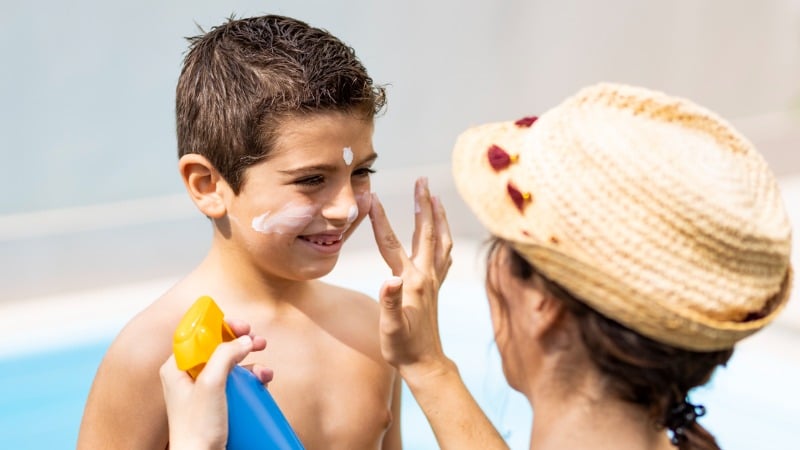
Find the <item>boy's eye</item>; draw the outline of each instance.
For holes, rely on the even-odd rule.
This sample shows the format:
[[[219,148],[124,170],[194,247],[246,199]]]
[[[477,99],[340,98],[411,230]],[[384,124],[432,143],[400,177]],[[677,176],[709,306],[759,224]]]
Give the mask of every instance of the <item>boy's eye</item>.
[[[369,167],[365,167],[355,170],[353,173],[354,176],[363,177],[367,177],[372,174],[373,174],[377,171]]]
[[[313,186],[321,184],[324,182],[324,177],[320,175],[314,175],[312,176],[304,177],[296,180],[294,183],[296,184],[309,186]]]

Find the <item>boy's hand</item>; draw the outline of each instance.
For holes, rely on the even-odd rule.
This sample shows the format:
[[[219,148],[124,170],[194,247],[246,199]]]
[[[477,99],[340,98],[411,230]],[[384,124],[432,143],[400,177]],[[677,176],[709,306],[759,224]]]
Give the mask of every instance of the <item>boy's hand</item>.
[[[383,357],[392,365],[398,368],[404,378],[428,375],[450,364],[442,349],[438,325],[438,292],[452,262],[450,255],[452,241],[444,209],[437,198],[431,197],[426,178],[419,178],[415,185],[415,228],[410,256],[406,253],[391,227],[381,203],[374,193],[369,214],[377,244],[381,254],[391,269],[394,276],[385,282],[381,288],[380,338]]]
[[[220,344],[216,349],[195,381],[187,372],[179,370],[173,354],[161,367],[160,373],[168,417],[170,445],[170,449],[224,449],[227,441],[228,431],[228,419],[225,389],[227,377],[234,366],[240,362],[252,351],[264,350],[267,342],[261,337],[248,335],[250,329],[249,325],[239,322],[228,322],[238,339]],[[272,370],[254,366],[252,371],[263,384],[272,380]]]

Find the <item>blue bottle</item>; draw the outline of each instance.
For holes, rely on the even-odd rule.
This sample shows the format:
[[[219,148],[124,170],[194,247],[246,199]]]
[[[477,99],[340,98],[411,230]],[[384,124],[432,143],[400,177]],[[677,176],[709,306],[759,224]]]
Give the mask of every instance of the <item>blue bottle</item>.
[[[303,446],[267,389],[260,382],[250,371],[240,366],[235,366],[228,378],[226,384],[226,393],[228,404],[228,416],[229,432],[227,448],[232,450],[261,449],[302,450]]]
[[[240,366],[235,366],[227,378],[226,387],[229,432],[227,449],[236,450],[276,449],[281,450],[304,450],[303,446],[271,395],[254,374]],[[223,342],[233,340],[235,336],[223,319],[224,315],[211,297],[203,296],[196,301],[183,317],[176,330],[173,339],[173,351],[179,369],[187,371],[193,378],[197,377],[216,347]]]

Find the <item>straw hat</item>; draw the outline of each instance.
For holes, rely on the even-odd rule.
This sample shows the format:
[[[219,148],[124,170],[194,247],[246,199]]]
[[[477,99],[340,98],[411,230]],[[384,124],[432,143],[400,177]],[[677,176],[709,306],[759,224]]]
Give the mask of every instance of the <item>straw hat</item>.
[[[642,88],[611,84],[600,84],[583,89],[540,117],[478,126],[467,130],[457,139],[453,157],[454,178],[461,195],[489,232],[510,242],[538,270],[602,314],[654,340],[688,350],[709,351],[725,349],[771,322],[787,301],[791,280],[791,229],[774,175],[753,145],[716,114],[689,101]]]

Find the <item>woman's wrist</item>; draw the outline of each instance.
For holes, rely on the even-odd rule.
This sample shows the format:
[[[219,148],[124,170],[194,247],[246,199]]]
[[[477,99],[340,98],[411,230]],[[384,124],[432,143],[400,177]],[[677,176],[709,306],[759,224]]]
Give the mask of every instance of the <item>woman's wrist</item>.
[[[169,437],[169,450],[225,450],[226,447],[224,443],[220,445],[206,439],[198,435],[195,435],[190,437],[172,436]]]
[[[442,354],[441,357],[418,362],[411,364],[399,366],[397,370],[410,389],[414,390],[428,386],[435,386],[453,375],[459,376],[458,369],[454,362]]]

